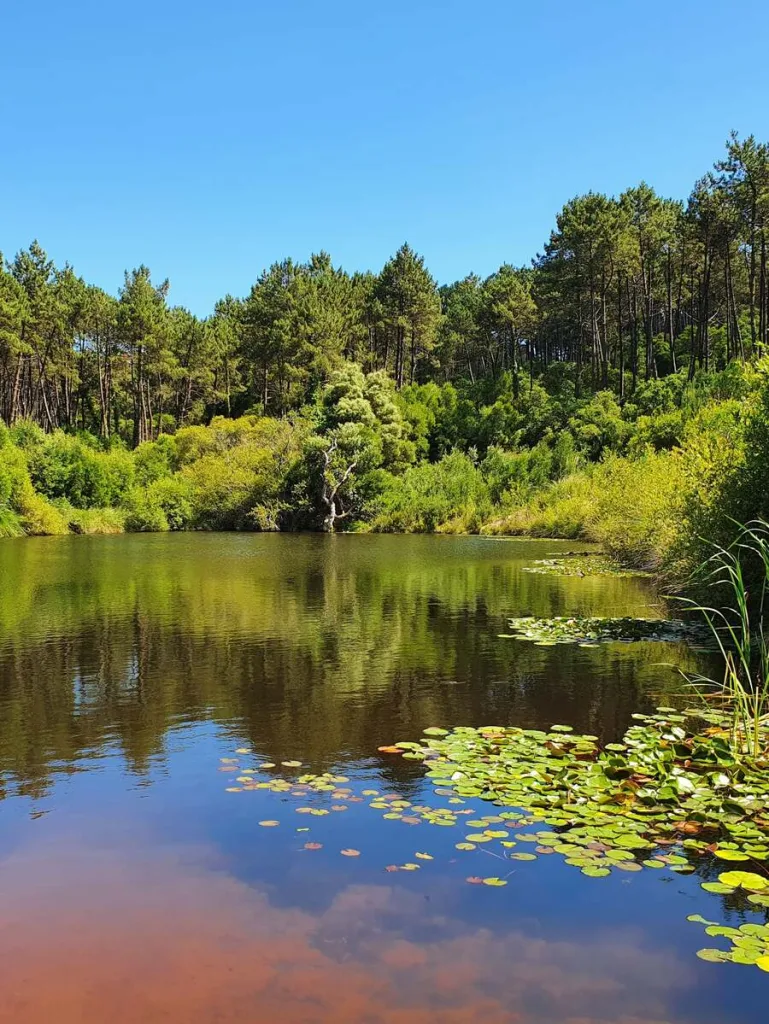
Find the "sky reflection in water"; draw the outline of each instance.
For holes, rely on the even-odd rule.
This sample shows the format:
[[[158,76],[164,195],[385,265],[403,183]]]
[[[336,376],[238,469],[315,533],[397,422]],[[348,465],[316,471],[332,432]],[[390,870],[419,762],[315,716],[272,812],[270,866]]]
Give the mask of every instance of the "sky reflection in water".
[[[704,965],[693,956],[703,937],[684,917],[695,911],[721,914],[693,877],[654,872],[590,881],[551,857],[517,865],[504,890],[467,885],[465,876],[502,871],[489,857],[454,850],[464,830],[385,821],[363,801],[341,813],[308,820],[275,793],[228,794],[220,760],[245,744],[273,762],[297,757],[313,771],[343,771],[357,794],[366,786],[427,803],[437,802],[418,765],[377,755],[378,745],[417,736],[428,725],[500,723],[545,727],[559,720],[609,739],[623,732],[632,713],[681,688],[671,666],[690,657],[670,644],[610,645],[598,649],[544,648],[497,638],[510,614],[659,614],[659,600],[642,580],[538,577],[522,567],[566,545],[467,538],[186,536],[58,539],[0,543],[0,781],[0,1018],[15,1024],[256,1021],[413,1024],[764,1024],[766,979],[745,968]],[[419,849],[435,856],[415,873],[386,874],[385,865],[412,860]],[[360,859],[339,856],[344,847],[361,849]],[[281,820],[274,830],[257,826],[264,817]],[[307,840],[322,843],[321,851],[302,850]]]

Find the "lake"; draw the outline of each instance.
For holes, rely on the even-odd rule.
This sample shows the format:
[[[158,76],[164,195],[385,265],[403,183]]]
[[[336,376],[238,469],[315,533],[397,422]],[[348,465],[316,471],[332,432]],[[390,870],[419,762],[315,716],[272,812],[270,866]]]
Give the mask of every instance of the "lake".
[[[540,576],[523,570],[535,561],[576,547],[561,542],[453,537],[178,534],[0,540],[0,1019],[19,1024],[279,1021],[283,1024],[764,1024],[767,978],[753,968],[703,963],[694,954],[707,941],[685,916],[697,912],[727,920],[718,898],[699,889],[700,876],[653,870],[592,880],[550,855],[529,863],[492,861],[486,850],[457,851],[466,828],[433,826],[418,817],[387,819],[369,804],[383,798],[412,806],[441,804],[420,764],[378,752],[378,747],[419,737],[425,727],[494,724],[545,728],[560,722],[610,741],[622,735],[634,714],[677,699],[683,688],[679,668],[695,668],[696,655],[680,644],[651,643],[546,647],[500,638],[511,615],[666,615],[664,603],[644,578]],[[296,781],[303,771],[334,775],[328,800],[308,799]],[[504,870],[507,886],[493,889],[465,881]],[[286,778],[286,793],[249,785],[252,778]],[[469,799],[465,810],[488,814],[494,806]]]

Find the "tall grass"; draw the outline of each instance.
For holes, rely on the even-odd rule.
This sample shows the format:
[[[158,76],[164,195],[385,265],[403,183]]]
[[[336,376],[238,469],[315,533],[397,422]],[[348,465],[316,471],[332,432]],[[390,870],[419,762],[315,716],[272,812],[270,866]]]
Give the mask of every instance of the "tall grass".
[[[702,696],[728,718],[732,753],[753,761],[765,760],[769,752],[769,638],[767,634],[766,612],[769,593],[769,525],[760,519],[739,528],[738,536],[728,548],[718,545],[701,568],[701,579],[706,586],[728,595],[715,606],[703,605],[684,598],[691,608],[704,616],[723,659],[724,673],[721,681],[698,675],[689,678]]]

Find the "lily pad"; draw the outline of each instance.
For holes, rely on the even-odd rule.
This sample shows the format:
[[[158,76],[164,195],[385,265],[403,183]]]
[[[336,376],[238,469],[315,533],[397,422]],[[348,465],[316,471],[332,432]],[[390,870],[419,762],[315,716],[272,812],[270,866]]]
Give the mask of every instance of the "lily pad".
[[[769,889],[769,879],[751,872],[739,871],[730,871],[719,874],[719,882],[726,886],[745,889],[751,892],[759,892]]]

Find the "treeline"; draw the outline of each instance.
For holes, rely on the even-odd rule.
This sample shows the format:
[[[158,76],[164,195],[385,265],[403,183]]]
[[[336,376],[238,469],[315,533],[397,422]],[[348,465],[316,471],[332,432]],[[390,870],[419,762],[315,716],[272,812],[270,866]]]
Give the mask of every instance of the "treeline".
[[[117,297],[83,281],[69,265],[58,269],[36,242],[2,265],[0,272],[0,415],[7,425],[29,419],[49,431],[58,427],[122,439],[132,447],[190,424],[250,413],[282,417],[307,405],[333,372],[348,362],[389,375],[397,389],[416,383],[451,383],[471,401],[487,401],[507,373],[514,399],[524,383],[558,365],[569,368],[577,394],[610,389],[622,402],[635,394],[640,383],[684,370],[689,379],[761,353],[769,332],[769,282],[767,278],[767,232],[769,228],[769,145],[731,136],[724,157],[694,187],[687,203],[660,197],[644,183],[615,198],[591,192],[567,202],[542,253],[525,269],[505,265],[485,280],[473,275],[439,288],[419,255],[405,244],[378,273],[346,273],[324,252],[301,264],[287,258],[264,271],[245,298],[224,297],[205,319],[168,304],[169,282],[156,283],[145,266],[128,273]]]

